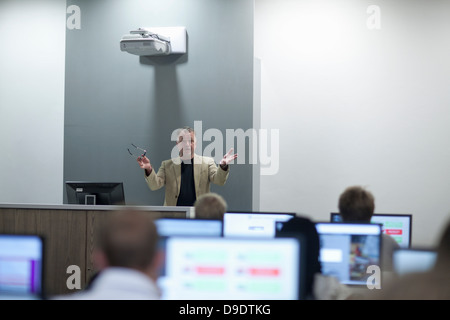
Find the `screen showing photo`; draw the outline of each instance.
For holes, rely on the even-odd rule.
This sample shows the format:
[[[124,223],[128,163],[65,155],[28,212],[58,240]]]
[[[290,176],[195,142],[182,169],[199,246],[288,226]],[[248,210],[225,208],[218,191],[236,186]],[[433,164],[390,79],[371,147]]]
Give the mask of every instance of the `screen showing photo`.
[[[317,223],[316,228],[318,232],[320,240],[320,260],[322,267],[322,273],[328,275],[336,277],[342,283],[352,285],[366,285],[368,278],[373,274],[367,270],[369,266],[380,266],[381,234],[381,226],[376,224],[357,224],[335,223]]]

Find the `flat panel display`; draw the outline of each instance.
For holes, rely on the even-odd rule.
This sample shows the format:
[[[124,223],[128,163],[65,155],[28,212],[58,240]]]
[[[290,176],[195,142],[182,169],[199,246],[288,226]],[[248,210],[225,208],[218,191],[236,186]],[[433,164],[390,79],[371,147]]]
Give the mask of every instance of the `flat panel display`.
[[[302,297],[301,278],[302,262],[300,258],[300,239],[288,238],[256,239],[250,238],[198,237],[171,237],[166,239],[165,256],[165,269],[164,276],[159,277],[158,283],[162,289],[162,300],[178,300],[182,299],[197,300],[296,300]]]
[[[43,285],[43,268],[44,242],[42,237],[35,235],[0,234],[0,299],[12,299],[16,300],[27,299],[42,299],[44,294]]]
[[[266,212],[228,212],[224,214],[223,224],[223,235],[226,237],[263,237],[270,238],[275,237],[275,225],[277,221],[286,221],[294,217],[296,213]]]
[[[334,276],[342,283],[350,285],[366,285],[369,277],[372,273],[367,271],[369,266],[381,266],[381,225],[377,224],[334,223],[316,223],[316,227],[320,240],[320,254],[319,259],[321,263],[323,274]]]

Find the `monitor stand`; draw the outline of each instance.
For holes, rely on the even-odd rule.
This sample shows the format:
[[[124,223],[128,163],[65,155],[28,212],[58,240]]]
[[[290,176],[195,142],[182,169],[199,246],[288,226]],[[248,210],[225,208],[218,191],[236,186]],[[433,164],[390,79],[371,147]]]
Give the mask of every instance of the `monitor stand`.
[[[85,195],[85,204],[88,205],[96,205],[96,195]]]

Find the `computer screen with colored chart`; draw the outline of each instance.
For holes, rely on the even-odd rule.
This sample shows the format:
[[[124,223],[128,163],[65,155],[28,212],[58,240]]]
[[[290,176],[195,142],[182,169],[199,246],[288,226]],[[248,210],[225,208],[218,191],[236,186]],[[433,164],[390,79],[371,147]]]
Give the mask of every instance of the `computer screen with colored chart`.
[[[39,299],[43,298],[43,263],[44,245],[43,238],[37,235],[4,234],[0,234],[0,299],[11,299],[15,300],[30,299]]]
[[[395,239],[401,248],[407,248],[411,247],[412,235],[412,214],[381,214],[373,214],[371,221],[371,223],[376,223],[382,225],[382,232],[389,235]],[[342,219],[339,213],[331,213],[330,222],[342,222]]]
[[[293,238],[274,238],[270,239],[207,237],[168,237],[165,243],[165,271],[159,278],[158,283],[161,289],[163,300],[181,300],[185,299],[194,300],[299,300],[302,296],[302,259],[300,259],[300,240]]]

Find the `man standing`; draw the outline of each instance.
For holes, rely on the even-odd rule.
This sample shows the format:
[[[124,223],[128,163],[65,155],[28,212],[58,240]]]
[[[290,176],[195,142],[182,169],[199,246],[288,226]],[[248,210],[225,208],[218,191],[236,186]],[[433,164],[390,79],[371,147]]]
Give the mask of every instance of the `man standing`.
[[[156,173],[151,164],[149,159],[144,154],[136,159],[142,169],[144,169],[146,182],[151,190],[157,190],[165,186],[165,195],[164,206],[193,206],[197,198],[203,194],[210,192],[210,182],[219,185],[224,185],[229,175],[229,163],[237,158],[237,154],[232,154],[233,149],[230,149],[220,162],[218,167],[215,163],[213,158],[202,156],[195,154],[196,142],[195,131],[189,127],[185,127],[178,130],[176,146],[178,151],[178,157],[163,161],[157,173]]]

